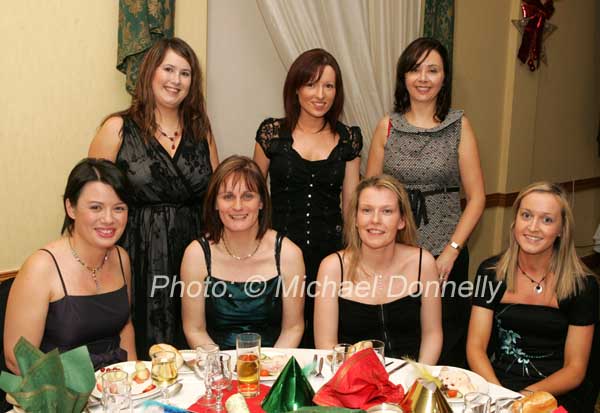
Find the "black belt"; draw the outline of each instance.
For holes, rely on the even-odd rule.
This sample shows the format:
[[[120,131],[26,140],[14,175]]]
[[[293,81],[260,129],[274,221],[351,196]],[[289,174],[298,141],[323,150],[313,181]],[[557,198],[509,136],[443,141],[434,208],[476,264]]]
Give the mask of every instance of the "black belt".
[[[412,212],[417,228],[420,226],[422,220],[426,226],[429,223],[426,206],[426,197],[429,196],[444,193],[459,192],[460,188],[458,187],[445,187],[439,189],[427,191],[422,191],[418,189],[408,189],[408,193]]]

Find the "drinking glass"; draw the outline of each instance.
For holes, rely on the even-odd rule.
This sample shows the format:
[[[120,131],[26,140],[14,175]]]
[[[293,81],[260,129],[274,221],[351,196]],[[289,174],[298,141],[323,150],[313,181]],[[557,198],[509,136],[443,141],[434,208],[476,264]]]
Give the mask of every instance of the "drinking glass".
[[[128,379],[129,375],[125,371],[119,370],[105,372],[102,376],[102,396],[103,412],[108,413],[113,413],[125,411],[132,412],[131,391],[131,386]]]
[[[332,359],[331,365],[332,373],[336,374],[335,373],[338,369],[354,352],[354,348],[352,345],[345,343],[341,343],[334,346],[333,350]]]
[[[259,383],[260,375],[260,358],[261,338],[259,334],[255,333],[242,333],[237,335],[236,340],[237,367],[238,385],[238,392],[245,397],[253,397],[258,395],[260,391]]]
[[[163,402],[169,404],[167,387],[175,382],[178,376],[178,370],[176,362],[176,356],[174,352],[170,351],[158,351],[152,355],[152,363],[151,376],[154,384],[161,389]]]
[[[510,413],[514,412],[512,406],[515,401],[515,400],[514,396],[513,398],[502,398],[496,399],[495,404],[495,412],[498,413]]]
[[[205,394],[197,402],[203,406],[213,406],[215,403],[215,397],[209,384],[205,380],[205,375],[206,371],[205,368],[208,357],[212,354],[218,354],[220,349],[218,345],[213,343],[205,343],[207,344],[202,344],[196,347],[196,360],[194,370],[196,374],[205,384]]]
[[[384,366],[385,366],[385,344],[383,341],[377,340],[370,340],[372,344],[372,348],[381,361]]]
[[[223,409],[222,399],[224,390],[230,386],[232,373],[231,366],[231,355],[224,353],[219,353],[213,354],[211,353],[206,360],[205,371],[205,381],[216,394],[216,401],[214,409],[215,413],[221,413]]]
[[[464,395],[464,400],[465,406],[464,413],[490,413],[491,398],[486,394],[478,392],[471,392]]]

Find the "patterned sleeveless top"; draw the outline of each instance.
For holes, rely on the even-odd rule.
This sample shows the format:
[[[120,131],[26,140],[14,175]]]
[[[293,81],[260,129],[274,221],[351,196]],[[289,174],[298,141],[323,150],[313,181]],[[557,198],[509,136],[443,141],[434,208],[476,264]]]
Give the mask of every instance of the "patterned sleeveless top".
[[[405,185],[410,194],[412,208],[418,228],[419,244],[435,256],[439,255],[452,236],[461,214],[460,197],[460,176],[458,162],[458,149],[461,133],[463,110],[450,110],[445,120],[435,127],[430,129],[419,128],[408,123],[403,114],[394,113],[390,115],[390,132],[384,148],[383,172],[392,175]]]

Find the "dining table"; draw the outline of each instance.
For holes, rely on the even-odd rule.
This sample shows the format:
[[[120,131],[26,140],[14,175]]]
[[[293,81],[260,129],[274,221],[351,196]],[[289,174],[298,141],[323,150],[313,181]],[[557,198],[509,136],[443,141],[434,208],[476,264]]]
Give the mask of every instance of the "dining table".
[[[178,394],[171,397],[169,401],[171,405],[181,408],[186,409],[195,403],[204,393],[205,388],[202,379],[193,372],[189,372],[184,374],[179,374],[179,379],[183,385],[181,390]],[[263,352],[273,351],[292,356],[296,359],[301,367],[305,366],[312,363],[316,354],[319,359],[323,358],[327,360],[327,356],[331,354],[331,350],[321,350],[297,348],[293,349],[281,349],[283,348],[272,349],[262,348]],[[401,368],[390,375],[390,380],[395,384],[403,384],[403,387],[410,386],[409,382],[415,381],[411,376],[416,374],[411,364]],[[494,400],[498,398],[511,397],[517,398],[521,396],[520,394],[492,383],[487,383],[487,394]],[[310,375],[309,381],[316,393],[333,375],[330,363],[325,361],[322,371],[323,377],[321,378]],[[386,370],[390,371],[404,362],[404,360],[385,357]],[[451,403],[450,405],[454,412],[462,412],[463,408],[462,403]],[[261,379],[261,383],[271,387],[275,380]],[[102,412],[101,406],[88,409],[91,412]],[[235,350],[224,351],[232,355],[232,363],[235,359]],[[143,408],[139,406],[135,408],[135,412],[142,412]],[[134,404],[140,403],[135,401]],[[405,387],[405,391],[409,390]]]

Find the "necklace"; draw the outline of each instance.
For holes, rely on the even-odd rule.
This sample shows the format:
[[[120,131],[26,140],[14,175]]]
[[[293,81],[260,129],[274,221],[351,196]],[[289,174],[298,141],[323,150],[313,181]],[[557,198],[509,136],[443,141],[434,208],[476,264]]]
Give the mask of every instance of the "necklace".
[[[232,253],[227,244],[225,237],[223,237],[223,243],[228,254],[229,255],[233,258],[239,261],[244,260],[250,258],[255,255],[255,254],[258,250],[260,246],[262,239],[258,241],[258,242],[255,249],[249,254],[245,256],[239,256]]]
[[[108,259],[108,257],[110,250],[107,250],[104,256],[100,265],[95,268],[90,267],[83,261],[75,250],[71,243],[70,237],[68,240],[70,249],[74,259],[78,262],[86,269],[91,272],[91,276],[96,286],[96,290],[98,293],[100,289],[100,285],[96,275],[103,267]]]
[[[378,274],[373,271],[374,272],[368,272],[362,263],[360,264],[359,264],[361,271],[368,276],[375,280],[376,285],[379,290],[383,289],[383,274]]]
[[[165,138],[169,139],[171,142],[171,149],[175,151],[176,146],[175,145],[175,139],[179,137],[179,124],[178,124],[173,136],[171,136],[164,132],[160,125],[157,125],[157,128],[160,134]]]
[[[526,276],[531,282],[532,283],[537,285],[533,288],[536,294],[540,294],[543,292],[543,288],[542,284],[545,280],[547,276],[547,272],[539,282],[534,279],[522,269],[519,263],[517,262],[518,269],[520,270],[522,274]]]

